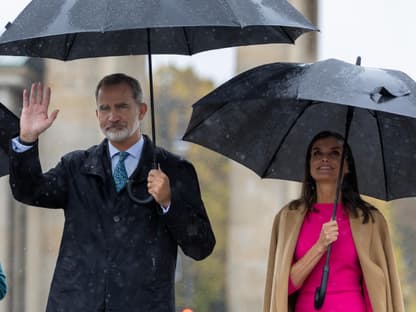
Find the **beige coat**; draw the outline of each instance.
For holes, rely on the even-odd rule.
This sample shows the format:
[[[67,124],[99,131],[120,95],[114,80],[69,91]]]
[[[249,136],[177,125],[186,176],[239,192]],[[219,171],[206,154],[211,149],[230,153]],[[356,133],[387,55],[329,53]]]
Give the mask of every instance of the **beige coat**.
[[[350,217],[351,230],[370,299],[374,312],[404,312],[403,300],[398,273],[394,257],[392,244],[386,220],[379,211],[373,212],[374,221],[362,225],[362,218]],[[276,216],[273,225],[270,246],[263,312],[283,312],[294,311],[294,295],[288,296],[288,281],[291,264],[301,226],[305,215],[304,206],[294,210],[290,210],[286,206]]]

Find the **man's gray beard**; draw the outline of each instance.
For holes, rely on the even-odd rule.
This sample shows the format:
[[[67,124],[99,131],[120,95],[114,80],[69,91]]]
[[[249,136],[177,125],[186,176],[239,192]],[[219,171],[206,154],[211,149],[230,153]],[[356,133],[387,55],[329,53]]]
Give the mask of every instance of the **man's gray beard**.
[[[109,141],[112,141],[117,142],[122,141],[128,138],[130,133],[129,134],[129,130],[127,128],[123,128],[123,129],[116,131],[104,131],[104,134]]]
[[[126,139],[132,135],[140,127],[140,123],[138,120],[133,126],[131,129],[131,131],[126,127],[120,130],[114,131],[107,131],[103,130],[103,133],[105,136],[109,141],[118,142],[122,141]]]

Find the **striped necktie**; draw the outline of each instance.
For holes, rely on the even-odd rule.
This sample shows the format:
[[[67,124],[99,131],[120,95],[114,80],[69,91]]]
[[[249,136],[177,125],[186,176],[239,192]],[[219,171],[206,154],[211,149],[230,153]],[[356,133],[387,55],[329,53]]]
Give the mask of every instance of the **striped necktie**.
[[[127,171],[125,165],[125,159],[128,157],[129,153],[127,152],[120,152],[119,155],[119,160],[117,164],[116,165],[113,176],[116,187],[117,192],[118,192],[123,188],[126,183],[128,179],[128,176]]]

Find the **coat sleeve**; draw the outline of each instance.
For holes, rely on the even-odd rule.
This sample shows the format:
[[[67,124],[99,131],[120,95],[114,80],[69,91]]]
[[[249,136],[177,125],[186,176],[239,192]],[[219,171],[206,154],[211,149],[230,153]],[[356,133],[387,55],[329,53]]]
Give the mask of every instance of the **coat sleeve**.
[[[206,210],[202,201],[199,184],[196,172],[193,166],[189,162],[182,160],[177,164],[178,166],[174,181],[171,181],[171,186],[172,196],[170,209],[163,217],[170,232],[184,253],[196,260],[201,260],[207,257],[212,252],[216,242]]]
[[[64,166],[62,161],[54,168],[43,175],[38,153],[38,144],[36,143],[32,148],[25,152],[17,153],[10,146],[9,181],[11,190],[16,200],[29,205],[51,208],[63,208],[66,196],[66,183]]]

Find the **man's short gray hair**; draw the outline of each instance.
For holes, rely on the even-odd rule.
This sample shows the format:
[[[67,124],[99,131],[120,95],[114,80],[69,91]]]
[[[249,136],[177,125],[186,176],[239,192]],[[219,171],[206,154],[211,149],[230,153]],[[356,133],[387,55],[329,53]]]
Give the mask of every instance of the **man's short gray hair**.
[[[95,92],[95,96],[97,100],[98,97],[99,89],[104,86],[110,86],[125,83],[130,86],[131,89],[133,94],[133,98],[135,99],[137,103],[142,103],[143,97],[142,89],[138,80],[132,77],[122,73],[114,73],[116,74],[111,74],[104,77],[100,80],[97,86]]]

